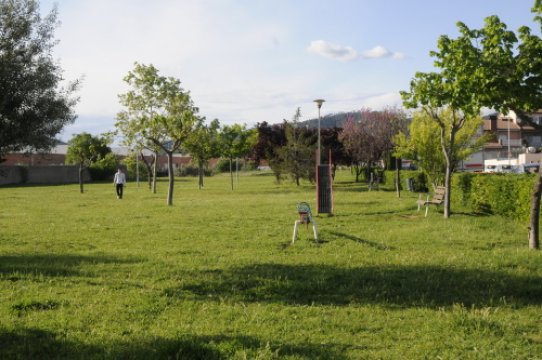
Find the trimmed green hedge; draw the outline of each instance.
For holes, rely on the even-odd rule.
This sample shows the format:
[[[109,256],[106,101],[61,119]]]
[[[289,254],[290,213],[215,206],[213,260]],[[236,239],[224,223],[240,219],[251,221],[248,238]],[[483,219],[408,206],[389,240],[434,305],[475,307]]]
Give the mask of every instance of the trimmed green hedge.
[[[485,174],[459,173],[453,175],[452,184],[452,200],[470,208],[475,212],[496,214],[519,219],[524,220],[528,219],[530,208],[531,196],[534,184],[538,175],[526,174]]]

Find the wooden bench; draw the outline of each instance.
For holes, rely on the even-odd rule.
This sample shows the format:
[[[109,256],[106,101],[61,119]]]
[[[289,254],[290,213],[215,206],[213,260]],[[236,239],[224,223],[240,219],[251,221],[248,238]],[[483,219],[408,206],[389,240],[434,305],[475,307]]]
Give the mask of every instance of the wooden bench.
[[[435,205],[438,209],[438,206],[444,202],[444,200],[446,192],[446,188],[443,186],[436,186],[434,194],[433,196],[430,200],[428,194],[426,200],[418,199],[417,202],[418,207],[418,211],[420,211],[421,207],[424,206],[426,207],[425,216],[426,218],[428,214],[429,205]],[[421,197],[421,193],[420,196]]]
[[[312,225],[315,241],[318,241],[317,228],[316,221],[313,219],[311,210],[309,204],[305,202],[301,202],[297,204],[297,209],[299,217],[299,220],[296,220],[294,224],[294,230],[292,240],[292,244],[294,243],[297,237],[298,231],[298,227],[300,224],[304,224],[308,227],[309,222]]]

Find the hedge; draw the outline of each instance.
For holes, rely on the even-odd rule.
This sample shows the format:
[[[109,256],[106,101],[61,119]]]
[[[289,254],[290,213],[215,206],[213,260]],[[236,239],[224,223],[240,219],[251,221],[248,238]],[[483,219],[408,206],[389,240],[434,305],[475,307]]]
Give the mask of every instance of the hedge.
[[[459,173],[453,175],[452,182],[452,202],[459,202],[463,205],[468,207],[475,212],[495,214],[524,220],[528,219],[530,210],[531,197],[534,184],[538,175],[528,174],[485,174]]]
[[[502,174],[470,173],[455,173],[452,178],[452,206],[461,205],[477,213],[484,213],[493,214],[515,218],[524,221],[528,220],[530,212],[531,198],[534,184],[539,174]],[[428,187],[426,175],[422,171],[412,170],[401,170],[401,188],[406,190],[408,178],[413,180],[413,192],[427,192]],[[395,187],[396,171],[384,171],[382,183],[388,187]]]

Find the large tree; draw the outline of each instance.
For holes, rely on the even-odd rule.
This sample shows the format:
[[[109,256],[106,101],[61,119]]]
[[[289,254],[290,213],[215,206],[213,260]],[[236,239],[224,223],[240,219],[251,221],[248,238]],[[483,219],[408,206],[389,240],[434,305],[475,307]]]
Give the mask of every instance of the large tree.
[[[462,35],[457,39],[452,39],[447,36],[441,36],[438,41],[438,51],[432,51],[431,55],[436,58],[435,65],[441,72],[416,73],[410,85],[410,90],[401,92],[404,105],[409,108],[420,108],[438,124],[441,149],[446,165],[444,184],[446,188],[444,203],[444,217],[448,218],[450,214],[451,184],[451,177],[455,164],[454,151],[457,133],[465,126],[466,122],[479,117],[481,106],[481,100],[474,95],[483,91],[492,91],[480,83],[479,69],[474,59],[479,56],[479,50],[471,43],[470,32],[464,25],[460,24],[459,29]],[[443,118],[444,108],[450,116]]]
[[[542,132],[542,126],[534,122],[528,114],[542,108],[542,39],[531,32],[530,28],[523,26],[516,33],[507,29],[497,16],[490,16],[485,19],[484,27],[480,29],[470,29],[464,23],[458,22],[459,36],[455,39],[451,39],[447,36],[441,36],[438,42],[439,52],[431,52],[436,59],[435,65],[443,70],[439,73],[417,74],[411,85],[411,91],[403,94],[405,103],[410,106],[422,105],[426,108],[438,108],[444,105],[450,106],[457,114],[457,121],[454,126],[455,133],[469,115],[477,115],[480,108],[486,106],[504,112],[512,109],[519,118]],[[529,239],[529,247],[535,249],[539,249],[539,227],[540,205],[542,193],[542,177],[540,177],[533,190]],[[536,1],[533,10],[537,15],[535,19],[541,24],[542,1]],[[445,210],[445,216],[450,214]]]
[[[109,139],[105,136],[93,136],[89,133],[83,132],[83,133],[75,135],[69,140],[67,153],[65,161],[68,164],[75,164],[79,165],[79,177],[80,193],[84,193],[83,176],[84,170],[101,160],[105,160],[110,153],[111,155],[111,150],[108,145]]]
[[[173,205],[174,176],[173,163],[173,154],[180,149],[181,145],[188,137],[192,131],[197,121],[197,115],[198,109],[194,106],[189,93],[182,88],[179,79],[161,76],[156,68],[152,65],[144,65],[136,63],[134,68],[123,80],[132,88],[128,92],[119,96],[120,102],[126,109],[117,115],[116,127],[127,136],[141,137],[154,146],[161,149],[168,157],[168,174],[169,182],[168,186],[167,205]]]
[[[52,52],[55,44],[54,31],[58,24],[56,7],[45,17],[41,18],[38,1],[32,0],[0,0],[0,160],[7,152],[35,149],[47,149],[55,145],[55,136],[68,124],[72,123],[75,118],[73,107],[78,100],[72,96],[77,86],[77,82],[62,86],[63,80],[61,67],[53,58]]]
[[[376,111],[369,109],[362,109],[359,113],[360,116],[349,115],[348,119],[344,126],[339,138],[348,154],[351,156],[356,173],[356,181],[358,181],[362,166],[366,168],[368,172],[380,161],[388,158],[394,146],[393,137],[403,128],[406,117],[402,111],[392,108],[380,111]]]

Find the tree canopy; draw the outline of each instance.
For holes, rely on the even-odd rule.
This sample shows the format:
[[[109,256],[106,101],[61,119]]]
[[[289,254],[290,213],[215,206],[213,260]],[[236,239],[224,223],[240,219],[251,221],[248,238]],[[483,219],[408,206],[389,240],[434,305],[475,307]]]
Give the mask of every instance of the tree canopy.
[[[413,115],[412,121],[408,128],[408,137],[404,131],[394,137],[394,142],[396,143],[395,154],[400,157],[411,159],[424,171],[433,186],[442,186],[444,183],[444,178],[446,170],[446,162],[441,147],[441,143],[439,135],[440,129],[439,125],[424,111],[416,111]],[[453,161],[453,172],[459,161],[466,159],[472,154],[482,148],[484,143],[487,141],[488,135],[481,135],[482,118],[478,118],[466,122],[466,125],[457,132],[453,150],[453,158],[457,161]],[[444,109],[439,117],[444,121],[452,121],[451,114],[449,109]],[[445,140],[449,141],[449,136],[445,136]]]
[[[48,149],[56,144],[55,136],[68,124],[72,123],[76,117],[73,108],[78,100],[72,96],[77,87],[77,81],[63,87],[62,68],[53,59],[52,51],[55,44],[54,31],[57,26],[57,11],[54,7],[49,14],[42,18],[40,14],[38,2],[34,0],[0,0],[0,90],[0,158],[8,152],[26,149]]]
[[[79,164],[79,176],[80,192],[84,193],[83,182],[83,170],[100,161],[104,161],[111,154],[111,150],[108,145],[109,140],[105,137],[93,136],[89,133],[83,132],[83,133],[75,135],[69,140],[67,153],[65,161],[68,164]]]
[[[123,79],[132,88],[127,93],[119,95],[120,103],[126,108],[117,115],[116,127],[127,138],[142,144],[151,145],[164,151],[168,158],[168,170],[169,180],[167,204],[172,206],[173,200],[174,179],[173,162],[173,153],[180,149],[181,145],[189,136],[197,122],[196,115],[198,111],[191,100],[190,93],[182,88],[179,80],[172,77],[166,77],[159,75],[159,71],[152,65],[146,65],[135,63],[134,69]]]

